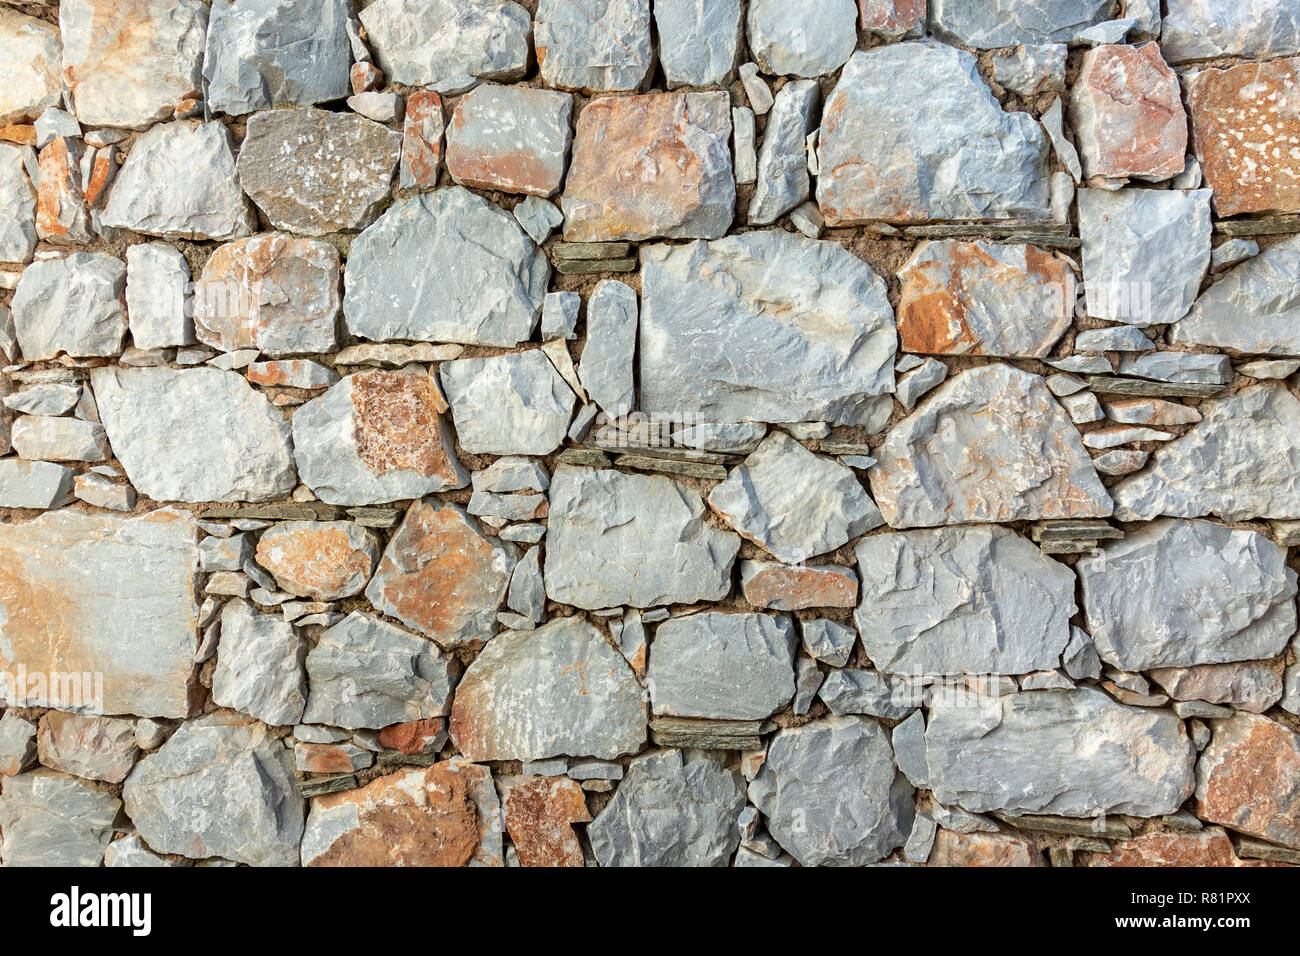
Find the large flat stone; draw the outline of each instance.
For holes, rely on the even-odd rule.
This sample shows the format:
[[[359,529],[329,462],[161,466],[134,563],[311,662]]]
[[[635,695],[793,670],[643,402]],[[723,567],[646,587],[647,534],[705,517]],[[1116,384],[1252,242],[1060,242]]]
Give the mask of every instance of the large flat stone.
[[[932,33],[950,42],[979,49],[997,48],[1025,44],[1038,44],[1070,41],[1082,30],[1108,19],[1114,7],[1112,0],[984,0],[930,0],[928,25]]]
[[[1212,721],[1212,740],[1202,753],[1196,768],[1196,809],[1200,818],[1289,847],[1300,848],[1300,807],[1297,783],[1300,779],[1300,738],[1285,726],[1266,717],[1238,712],[1230,718]]]
[[[393,81],[412,86],[433,86],[467,77],[506,81],[523,78],[529,62],[531,21],[528,11],[518,3],[501,0],[377,0],[359,13],[380,70]]]
[[[262,501],[286,495],[296,484],[289,424],[240,374],[212,369],[176,369],[160,368],[96,368],[92,373],[93,389],[111,446],[137,491],[159,501]]]
[[[875,417],[881,396],[894,390],[893,364],[897,335],[884,281],[865,263],[835,243],[813,241],[777,230],[752,232],[708,243],[648,246],[642,249],[642,311],[640,333],[641,410],[717,422],[769,421],[774,422],[828,421],[838,424],[861,424]]]
[[[66,257],[35,262],[24,269],[12,301],[14,330],[23,356],[28,362],[54,358],[62,352],[73,357],[112,356],[120,353],[127,326],[125,303],[126,266],[120,259],[101,253],[78,252]]]
[[[59,106],[62,100],[60,72],[62,48],[59,30],[55,25],[12,9],[0,9],[0,125],[35,121],[47,108]]]
[[[855,0],[750,0],[747,17],[747,39],[750,50],[760,68],[768,74],[816,77],[833,73],[846,62],[856,46],[858,10]]]
[[[686,86],[702,87],[726,83],[732,78],[736,63],[742,13],[742,0],[711,0],[707,3],[699,3],[694,0],[657,0],[652,8],[659,44],[659,57],[669,87]]]
[[[462,188],[448,188],[398,201],[351,244],[344,304],[347,326],[352,335],[371,340],[411,339],[513,347],[531,336],[546,294],[550,270],[548,262],[509,213]]]
[[[189,713],[188,693],[197,641],[198,614],[195,577],[199,560],[196,525],[188,514],[163,510],[133,518],[65,511],[49,513],[29,522],[0,525],[0,661],[0,700],[7,706],[52,706],[69,711],[177,718]],[[26,671],[26,686],[19,686],[20,671]]]
[[[632,91],[641,86],[654,62],[654,52],[651,40],[650,0],[587,0],[580,4],[567,0],[539,0],[534,27],[535,45],[542,78],[548,86],[590,91]]]
[[[439,378],[446,392],[461,447],[468,453],[507,455],[548,455],[564,442],[577,397],[544,353],[536,348],[510,354],[445,362],[439,368]]]
[[[256,556],[258,563],[272,573],[279,587],[291,594],[315,601],[330,601],[358,595],[368,582],[379,560],[380,540],[377,533],[354,522],[338,521],[288,521],[275,524],[264,532],[257,543]]]
[[[731,569],[741,541],[734,535],[711,528],[704,521],[705,507],[698,493],[664,477],[627,474],[616,471],[561,466],[552,477],[544,578],[550,599],[590,610],[625,605],[640,607],[723,599],[730,590]]]
[[[102,861],[123,805],[118,798],[81,780],[45,768],[6,779],[0,801],[0,867],[98,867]]]
[[[936,389],[913,414],[893,427],[876,453],[880,461],[868,472],[874,497],[891,528],[920,527],[975,522],[1101,517],[1111,514],[1111,500],[1093,468],[1076,429],[1040,377],[1002,364],[969,369]]]
[[[1171,62],[1182,62],[1226,56],[1261,59],[1300,52],[1300,5],[1294,0],[1169,0],[1162,26],[1162,46]]]
[[[570,119],[574,100],[569,94],[541,89],[482,84],[459,100],[447,128],[446,166],[456,183],[476,188],[549,197],[560,189],[566,172],[571,135]]]

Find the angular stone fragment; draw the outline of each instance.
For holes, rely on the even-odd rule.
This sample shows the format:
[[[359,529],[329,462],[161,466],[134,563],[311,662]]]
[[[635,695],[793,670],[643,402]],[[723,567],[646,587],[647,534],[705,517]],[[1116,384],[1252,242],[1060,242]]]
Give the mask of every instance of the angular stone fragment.
[[[977,70],[975,58],[969,53],[932,42],[895,44],[853,54],[823,112],[817,199],[828,225],[847,225],[876,220],[908,222],[942,219],[1047,218],[1048,210],[1047,140],[1043,129],[1028,113],[1004,112]]]
[[[728,422],[761,421],[776,422],[827,421],[836,424],[862,424],[874,418],[878,397],[893,391],[893,366],[897,335],[884,283],[866,264],[836,243],[810,240],[777,230],[751,232],[708,243],[648,246],[642,249],[642,311],[640,333],[640,408],[647,413],[699,416],[703,421]]]
[[[1001,527],[960,527],[871,536],[855,547],[862,581],[862,600],[855,615],[865,650],[877,667],[889,674],[1021,674],[1056,667],[1070,636],[1069,620],[1077,610],[1074,599],[1075,577],[1069,568],[1045,556],[1027,540]]]
[[[214,714],[183,724],[159,750],[143,758],[129,776],[122,791],[127,813],[148,845],[157,851],[199,859],[213,857],[259,866],[295,866],[304,822],[303,803],[294,778],[292,753],[261,724],[226,715]]]
[[[450,735],[460,752],[470,760],[537,760],[561,755],[612,758],[639,750],[645,741],[646,713],[640,685],[625,659],[605,642],[597,630],[580,618],[562,618],[532,630],[503,633],[492,639],[466,671],[457,689],[451,713]]]
[[[78,252],[64,258],[42,260],[31,264],[23,271],[12,301],[14,326],[19,347],[27,362],[54,358],[61,352],[73,357],[112,356],[120,353],[127,326],[123,298],[126,280],[126,267],[120,259],[101,253]]]
[[[208,260],[194,290],[194,323],[198,341],[227,352],[251,347],[272,356],[300,353],[322,353],[334,350],[337,342],[336,327],[341,308],[339,288],[340,260],[337,250],[329,243],[271,233],[240,240],[219,247]]]
[[[1198,817],[1289,847],[1300,848],[1300,815],[1297,810],[1297,783],[1300,779],[1300,738],[1285,726],[1262,716],[1240,713],[1229,718],[1212,722],[1213,735],[1196,766],[1196,806]]]
[[[806,140],[815,127],[821,96],[817,82],[812,80],[795,80],[786,84],[777,94],[770,114],[757,160],[756,177],[757,184],[748,211],[749,222],[754,225],[770,225],[809,197],[810,184]]]
[[[1020,692],[997,698],[966,694],[935,696],[926,733],[929,778],[936,800],[977,812],[999,810],[1015,816],[1026,813],[1081,817],[1112,813],[1153,816],[1175,812],[1192,792],[1194,750],[1181,720],[1166,711],[1122,706],[1097,689],[1084,688]]]
[[[361,229],[373,223],[382,203],[389,197],[393,176],[399,162],[401,134],[360,116],[308,108],[257,112],[248,121],[237,165],[241,186],[278,230],[313,236],[339,231]],[[289,165],[281,160],[286,154],[295,158]]]
[[[669,88],[684,86],[700,87],[725,84],[732,80],[736,62],[742,12],[741,0],[711,0],[707,3],[700,3],[695,0],[656,0],[653,11],[655,27],[658,34],[660,59]]]
[[[1213,190],[1214,210],[1219,217],[1271,211],[1300,211],[1300,155],[1296,152],[1300,129],[1300,57],[1196,72],[1186,78],[1188,103],[1191,114],[1196,155],[1202,167],[1205,184]],[[1300,38],[1300,11],[1292,12],[1292,30]]]
[[[1198,299],[1187,316],[1171,328],[1168,338],[1171,343],[1218,348],[1235,353],[1300,356],[1300,281],[1300,238],[1292,237],[1268,249],[1229,272]]]
[[[528,64],[531,17],[520,4],[503,0],[377,0],[359,13],[380,70],[394,82],[406,85],[436,87],[444,83],[472,77],[494,80],[522,79]]]
[[[1222,386],[1228,384],[1232,378],[1231,362],[1226,356],[1213,354],[1201,354],[1186,352],[1155,352],[1137,356],[1122,356],[1119,366],[1119,374],[1143,377],[1169,383],[1202,383]]]
[[[782,432],[772,432],[749,458],[709,494],[709,505],[743,536],[754,541],[786,563],[797,564],[813,556],[830,552],[881,523],[881,516],[850,468],[816,455]]]
[[[637,89],[648,74],[655,57],[651,42],[649,0],[593,0],[581,5],[568,0],[540,0],[534,26],[536,52],[543,79],[549,86],[590,91],[624,91]]]
[[[368,582],[379,560],[380,542],[376,532],[351,522],[291,522],[276,524],[263,534],[257,545],[257,562],[273,574],[279,587],[289,593],[319,601],[330,601],[359,594]]]
[[[495,544],[483,535],[476,521],[455,504],[421,500],[412,503],[364,594],[375,609],[434,639],[441,647],[450,648],[489,640],[494,633],[495,615],[505,595],[517,554],[512,544]]]
[[[15,710],[8,710],[0,719],[0,776],[12,777],[28,769],[37,763],[38,753],[36,741],[37,725],[18,716]]]
[[[38,461],[32,462],[10,458],[0,460],[0,507],[42,509],[59,508],[71,501],[74,473],[71,468],[47,462]]]
[[[442,364],[438,372],[450,403],[460,445],[467,452],[478,454],[506,454],[547,455],[564,442],[576,398],[549,360],[538,349],[521,352],[485,358],[462,359]]]
[[[352,59],[347,27],[351,9],[345,0],[310,0],[288,3],[277,0],[217,0],[212,4],[203,69],[208,105],[211,110],[236,116],[276,107],[313,104],[346,96],[349,90],[349,71]]]
[[[833,667],[842,667],[849,661],[858,635],[852,627],[830,620],[806,620],[800,622],[800,626],[804,648],[811,656]]]
[[[552,600],[592,610],[628,604],[637,608],[724,598],[730,589],[730,571],[740,544],[736,536],[710,528],[704,521],[704,506],[698,494],[666,478],[626,474],[610,470],[562,467],[553,474],[545,568],[546,591]]]
[[[83,781],[49,770],[41,769],[6,779],[0,801],[0,867],[96,867],[101,863],[123,805],[118,798]]]
[[[101,221],[107,226],[171,238],[227,240],[251,234],[257,223],[236,175],[236,164],[228,130],[218,122],[183,121],[161,124],[146,131],[135,142],[112,187]],[[273,163],[283,173],[283,163]]]
[[[1163,24],[1162,44],[1171,63],[1225,56],[1261,59],[1300,52],[1300,9],[1293,0],[1170,0]]]
[[[25,263],[31,259],[37,242],[36,225],[36,193],[24,164],[25,149],[6,143],[0,143],[0,207],[6,211],[0,218],[0,262]]]
[[[59,6],[59,22],[63,45],[62,79],[74,105],[77,117],[84,125],[143,128],[191,111],[203,97],[201,72],[209,10],[201,0],[69,0]]]
[[[773,737],[764,765],[747,790],[750,801],[764,814],[770,834],[804,866],[854,866],[875,862],[904,844],[913,822],[913,789],[896,769],[887,731],[873,720],[857,717],[830,717],[792,729],[783,729]]]
[[[750,0],[747,21],[747,38],[750,49],[763,72],[771,74],[816,77],[832,73],[847,61],[856,44],[858,11],[854,0]]]
[[[1012,54],[993,57],[993,75],[996,82],[1009,92],[1028,97],[1044,92],[1064,92],[1066,80],[1066,58],[1069,50],[1065,43],[1019,45]]]
[[[238,374],[209,368],[179,370],[160,368],[96,368],[91,379],[101,417],[114,451],[136,490],[158,501],[263,501],[287,494],[297,482],[291,451],[289,423]]]
[[[302,667],[306,646],[292,627],[279,616],[259,612],[243,600],[233,599],[226,604],[221,615],[221,636],[216,668],[212,680],[212,695],[215,703],[247,714],[272,726],[293,725],[302,719],[306,696],[306,689]]]
[[[1175,322],[1185,316],[1195,299],[1210,259],[1210,190],[1190,191],[1134,189],[1118,190],[1086,189],[1079,192],[1079,217],[1083,251],[1083,274],[1086,287],[1088,314],[1098,318],[1122,321],[1140,327]]]
[[[893,427],[878,452],[879,462],[869,472],[873,494],[891,528],[918,527],[975,522],[1109,516],[1111,500],[1094,472],[1076,430],[1039,377],[998,363],[968,370],[941,386],[915,413]]]
[[[138,754],[133,721],[106,717],[82,716],[49,710],[41,719],[37,739],[40,761],[44,766],[87,779],[119,784],[129,774]]]
[[[58,28],[53,24],[11,9],[0,9],[0,126],[35,120],[48,108],[59,105],[62,100],[60,73],[62,47]]]
[[[578,371],[583,386],[592,400],[612,418],[629,413],[635,405],[634,358],[637,339],[638,303],[636,292],[629,286],[616,280],[604,280],[598,284],[587,302],[587,334]]]
[[[733,221],[735,192],[730,149],[731,113],[729,98],[724,92],[690,92],[595,98],[578,115],[572,161],[561,202],[565,217],[564,238],[573,243],[655,238],[718,238],[725,234]]]
[[[1106,20],[1113,11],[1113,0],[1054,0],[1048,3],[1019,0],[929,0],[929,30],[948,42],[981,49],[998,48],[1020,44],[1065,42],[1073,39],[1082,30]]]
[[[452,691],[461,671],[459,660],[441,652],[437,645],[368,614],[355,611],[341,622],[326,630],[305,660],[311,689],[303,719],[307,722],[347,728],[381,728],[445,715],[450,711]]]
[[[1088,862],[1089,866],[1152,867],[1240,867],[1261,864],[1245,862],[1238,857],[1228,836],[1220,828],[1209,828],[1199,833],[1175,833],[1151,832],[1114,845],[1108,854],[1093,853]]]
[[[457,184],[477,188],[548,197],[560,190],[566,168],[571,137],[570,118],[574,101],[569,94],[539,89],[482,84],[459,100],[447,128],[446,163],[450,174]]]
[[[103,461],[111,456],[103,426],[71,418],[48,416],[22,416],[15,421],[12,428],[12,446],[21,458],[60,461]]]
[[[857,603],[858,585],[857,578],[850,569],[834,565],[796,567],[770,562],[745,560],[741,564],[741,586],[746,601],[756,607],[788,611],[819,607],[851,607]]]
[[[526,867],[583,867],[584,863],[582,847],[571,824],[591,822],[581,783],[564,777],[527,776],[523,777],[498,777],[497,784],[501,791],[505,826],[518,853],[520,865]]]
[[[190,268],[183,254],[173,246],[159,241],[132,245],[126,252],[127,273],[126,300],[129,325],[134,346],[140,349],[154,349],[193,344],[195,340],[190,295]]]
[[[1161,514],[1187,518],[1213,514],[1234,521],[1257,517],[1300,518],[1300,401],[1280,383],[1256,384],[1226,398],[1209,400],[1198,406],[1204,419],[1185,434],[1155,452],[1155,466],[1114,486],[1117,517],[1123,520],[1147,520]]]
[[[928,861],[929,866],[958,867],[1038,867],[1044,865],[1041,850],[1029,840],[1008,834],[974,833],[964,834],[940,828]]]
[[[79,141],[58,137],[39,151],[39,181],[36,220],[37,233],[40,238],[55,244],[66,245],[85,244],[92,239],[90,215],[82,185],[80,166],[84,155]]]
[[[361,505],[385,503],[464,486],[469,478],[456,457],[454,438],[444,415],[448,408],[433,376],[416,367],[410,370],[363,372],[348,376],[324,394],[301,407],[293,417],[295,454],[302,479],[321,499],[329,503]]]
[[[407,98],[406,102],[398,186],[402,188],[436,186],[441,159],[444,122],[441,99],[437,93],[426,90],[415,90]]]
[[[1283,696],[1283,678],[1275,667],[1263,661],[1244,661],[1233,663],[1208,664],[1189,667],[1159,668],[1150,671],[1150,677],[1170,696],[1176,700],[1199,701],[1229,705],[1237,709],[1255,713],[1264,713]]]
[[[1093,640],[1102,659],[1126,671],[1270,658],[1281,652],[1296,631],[1297,574],[1286,566],[1286,552],[1261,533],[1232,529],[1204,520],[1158,519],[1116,541],[1105,542],[1099,553],[1082,558],[1077,566],[1082,583],[1084,608]]]
[[[984,241],[943,241],[922,243],[899,272],[903,287],[898,310],[898,326],[903,350],[910,353],[964,354],[1045,357],[1071,324],[1076,295],[1074,274],[1063,259],[1033,245],[995,244]]]
[[[61,510],[24,523],[0,525],[0,620],[6,620],[0,651],[0,702],[7,706],[54,706],[67,711],[182,717],[188,713],[187,689],[197,637],[195,574],[198,565],[197,532],[192,518],[174,511],[157,511],[134,519]],[[25,687],[16,678],[21,665],[29,677]],[[60,555],[58,563],[47,560],[50,554]]]
[[[659,626],[650,647],[648,681],[653,711],[657,715],[738,720],[763,719],[780,710],[790,701],[795,689],[793,659],[797,641],[792,621],[785,615],[740,614],[709,612],[672,619]]]
[[[679,866],[725,866],[740,843],[740,833],[737,821],[746,803],[743,779],[737,771],[728,769],[722,756],[695,750],[658,749],[634,758],[613,799],[586,829],[600,867]]]
[[[449,188],[395,202],[377,222],[354,240],[349,254],[344,306],[349,332],[369,340],[410,339],[512,347],[530,337],[546,294],[550,271],[548,260],[524,233],[512,215],[463,188]]]
[[[924,30],[926,15],[926,0],[858,0],[861,27],[873,35],[893,39],[920,35]]]
[[[319,390],[338,383],[339,377],[334,371],[316,361],[305,360],[283,360],[251,363],[247,368],[246,377],[254,384],[268,386],[279,386],[312,390]]]
[[[892,719],[902,718],[913,712],[920,701],[907,682],[884,677],[877,671],[858,668],[844,668],[831,671],[819,690],[819,696],[833,714],[838,716],[859,714]]]

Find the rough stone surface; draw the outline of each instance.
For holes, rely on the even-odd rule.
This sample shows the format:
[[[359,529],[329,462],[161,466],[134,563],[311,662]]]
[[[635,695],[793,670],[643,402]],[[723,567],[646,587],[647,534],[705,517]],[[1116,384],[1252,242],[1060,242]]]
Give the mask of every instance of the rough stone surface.
[[[587,312],[587,336],[577,371],[583,387],[590,399],[614,418],[631,411],[635,404],[634,357],[637,342],[638,304],[636,292],[626,284],[615,280],[604,280],[598,284],[588,301]]]
[[[659,42],[659,56],[669,87],[684,86],[707,86],[725,84],[734,76],[742,16],[742,0],[712,0],[702,3],[692,0],[657,0],[653,5],[654,22]]]
[[[775,98],[757,158],[756,178],[757,184],[748,212],[749,222],[754,225],[771,224],[808,198],[810,186],[806,140],[816,127],[816,116],[821,97],[819,85],[814,80],[796,80],[784,85]]]
[[[517,851],[520,865],[527,867],[583,867],[584,863],[582,846],[571,824],[591,822],[581,783],[564,777],[527,776],[498,778],[497,785],[501,789],[505,826]]]
[[[522,79],[528,64],[531,18],[520,4],[503,0],[379,0],[363,9],[359,15],[380,70],[393,81],[412,86],[438,86],[467,76],[488,80]]]
[[[1294,277],[1300,273],[1300,238],[1293,237],[1282,241],[1233,269],[1197,299],[1187,316],[1171,328],[1169,338],[1172,343],[1218,348],[1233,353],[1300,356],[1300,287]]]
[[[190,293],[191,270],[183,254],[173,246],[159,241],[132,245],[126,252],[126,302],[129,326],[134,347],[142,349],[151,349],[190,345],[195,342]]]
[[[122,803],[118,798],[83,781],[45,768],[6,779],[0,801],[0,865],[7,867],[40,866],[95,867],[100,864],[113,833],[113,825],[121,811]]]
[[[1283,677],[1274,666],[1263,661],[1245,661],[1233,663],[1209,664],[1187,667],[1159,668],[1149,671],[1150,676],[1168,695],[1177,700],[1200,701],[1227,705],[1253,713],[1264,713],[1282,697],[1284,689]]]
[[[560,190],[566,169],[571,136],[572,96],[547,90],[483,84],[464,96],[457,104],[447,128],[446,164],[454,181],[465,186],[548,197]]]
[[[442,364],[438,373],[449,402],[459,442],[464,451],[476,454],[498,454],[547,455],[564,442],[577,398],[547,357],[539,349],[486,358],[460,359]]]
[[[1300,52],[1300,14],[1293,0],[1237,0],[1228,4],[1217,0],[1172,0],[1163,22],[1162,44],[1171,63],[1213,58],[1224,55],[1261,59]]]
[[[290,521],[277,524],[265,532],[257,543],[256,556],[259,564],[271,572],[280,588],[294,595],[318,601],[329,601],[353,596],[363,591],[379,561],[381,546],[377,533],[352,522],[300,522]]]
[[[591,91],[628,91],[638,89],[655,60],[651,41],[651,22],[650,0],[588,0],[581,4],[568,0],[540,0],[534,24],[534,41],[542,77],[548,86]]]
[[[306,690],[302,666],[307,647],[292,626],[279,616],[260,612],[244,601],[234,598],[224,606],[221,616],[221,635],[216,668],[212,680],[212,695],[215,703],[247,714],[271,726],[292,725],[302,720],[306,697]]]
[[[437,93],[427,90],[415,90],[406,98],[398,185],[402,188],[436,186],[443,150],[442,140],[445,127],[441,99]]]
[[[60,73],[62,50],[59,30],[55,25],[12,9],[2,9],[0,13],[0,125],[36,120],[47,108],[58,106],[62,100]]]
[[[745,600],[755,607],[789,611],[818,607],[851,607],[857,603],[858,585],[856,577],[851,570],[835,565],[796,567],[771,562],[746,560],[741,563],[741,586]]]
[[[816,77],[832,73],[847,61],[856,44],[858,11],[853,0],[750,0],[747,19],[747,38],[750,49],[763,72],[771,74]]]
[[[18,345],[27,361],[55,358],[60,352],[75,357],[115,355],[120,351],[127,327],[124,299],[126,267],[120,259],[101,253],[76,252],[66,257],[35,262],[24,270],[13,298],[13,318]]]
[[[133,721],[116,718],[74,715],[57,711],[49,711],[41,717],[37,741],[40,761],[44,766],[85,779],[120,784],[128,775],[138,755]]]
[[[36,222],[36,192],[24,166],[24,152],[22,148],[6,143],[0,143],[0,206],[7,211],[0,219],[0,262],[25,263],[31,259],[37,243]]]
[[[1297,816],[1297,782],[1300,778],[1300,738],[1286,727],[1265,717],[1238,712],[1228,719],[1212,721],[1212,737],[1196,766],[1196,808],[1202,818],[1289,847],[1300,848],[1300,820]]]
[[[931,32],[951,42],[980,49],[997,48],[1021,44],[1062,42],[1072,40],[1078,33],[1107,19],[1114,5],[1110,0],[963,0],[929,0],[929,26]]]
[[[928,865],[950,867],[1026,867],[1043,866],[1042,852],[1030,841],[1014,835],[976,832],[966,834],[941,828],[937,835]]]

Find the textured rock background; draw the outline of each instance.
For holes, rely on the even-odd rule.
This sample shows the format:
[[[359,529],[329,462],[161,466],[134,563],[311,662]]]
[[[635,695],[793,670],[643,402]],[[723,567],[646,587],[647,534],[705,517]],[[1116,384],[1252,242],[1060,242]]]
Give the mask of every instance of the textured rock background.
[[[1300,502],[1300,0],[52,0],[0,6],[0,864],[345,866],[1300,865],[1300,639],[1297,635]]]

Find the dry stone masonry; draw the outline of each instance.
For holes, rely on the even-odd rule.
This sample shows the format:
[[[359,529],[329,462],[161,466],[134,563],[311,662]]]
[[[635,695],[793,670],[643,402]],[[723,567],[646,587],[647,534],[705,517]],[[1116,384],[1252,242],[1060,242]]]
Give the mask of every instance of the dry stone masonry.
[[[1300,866],[1300,0],[0,0],[0,865],[157,866]]]

